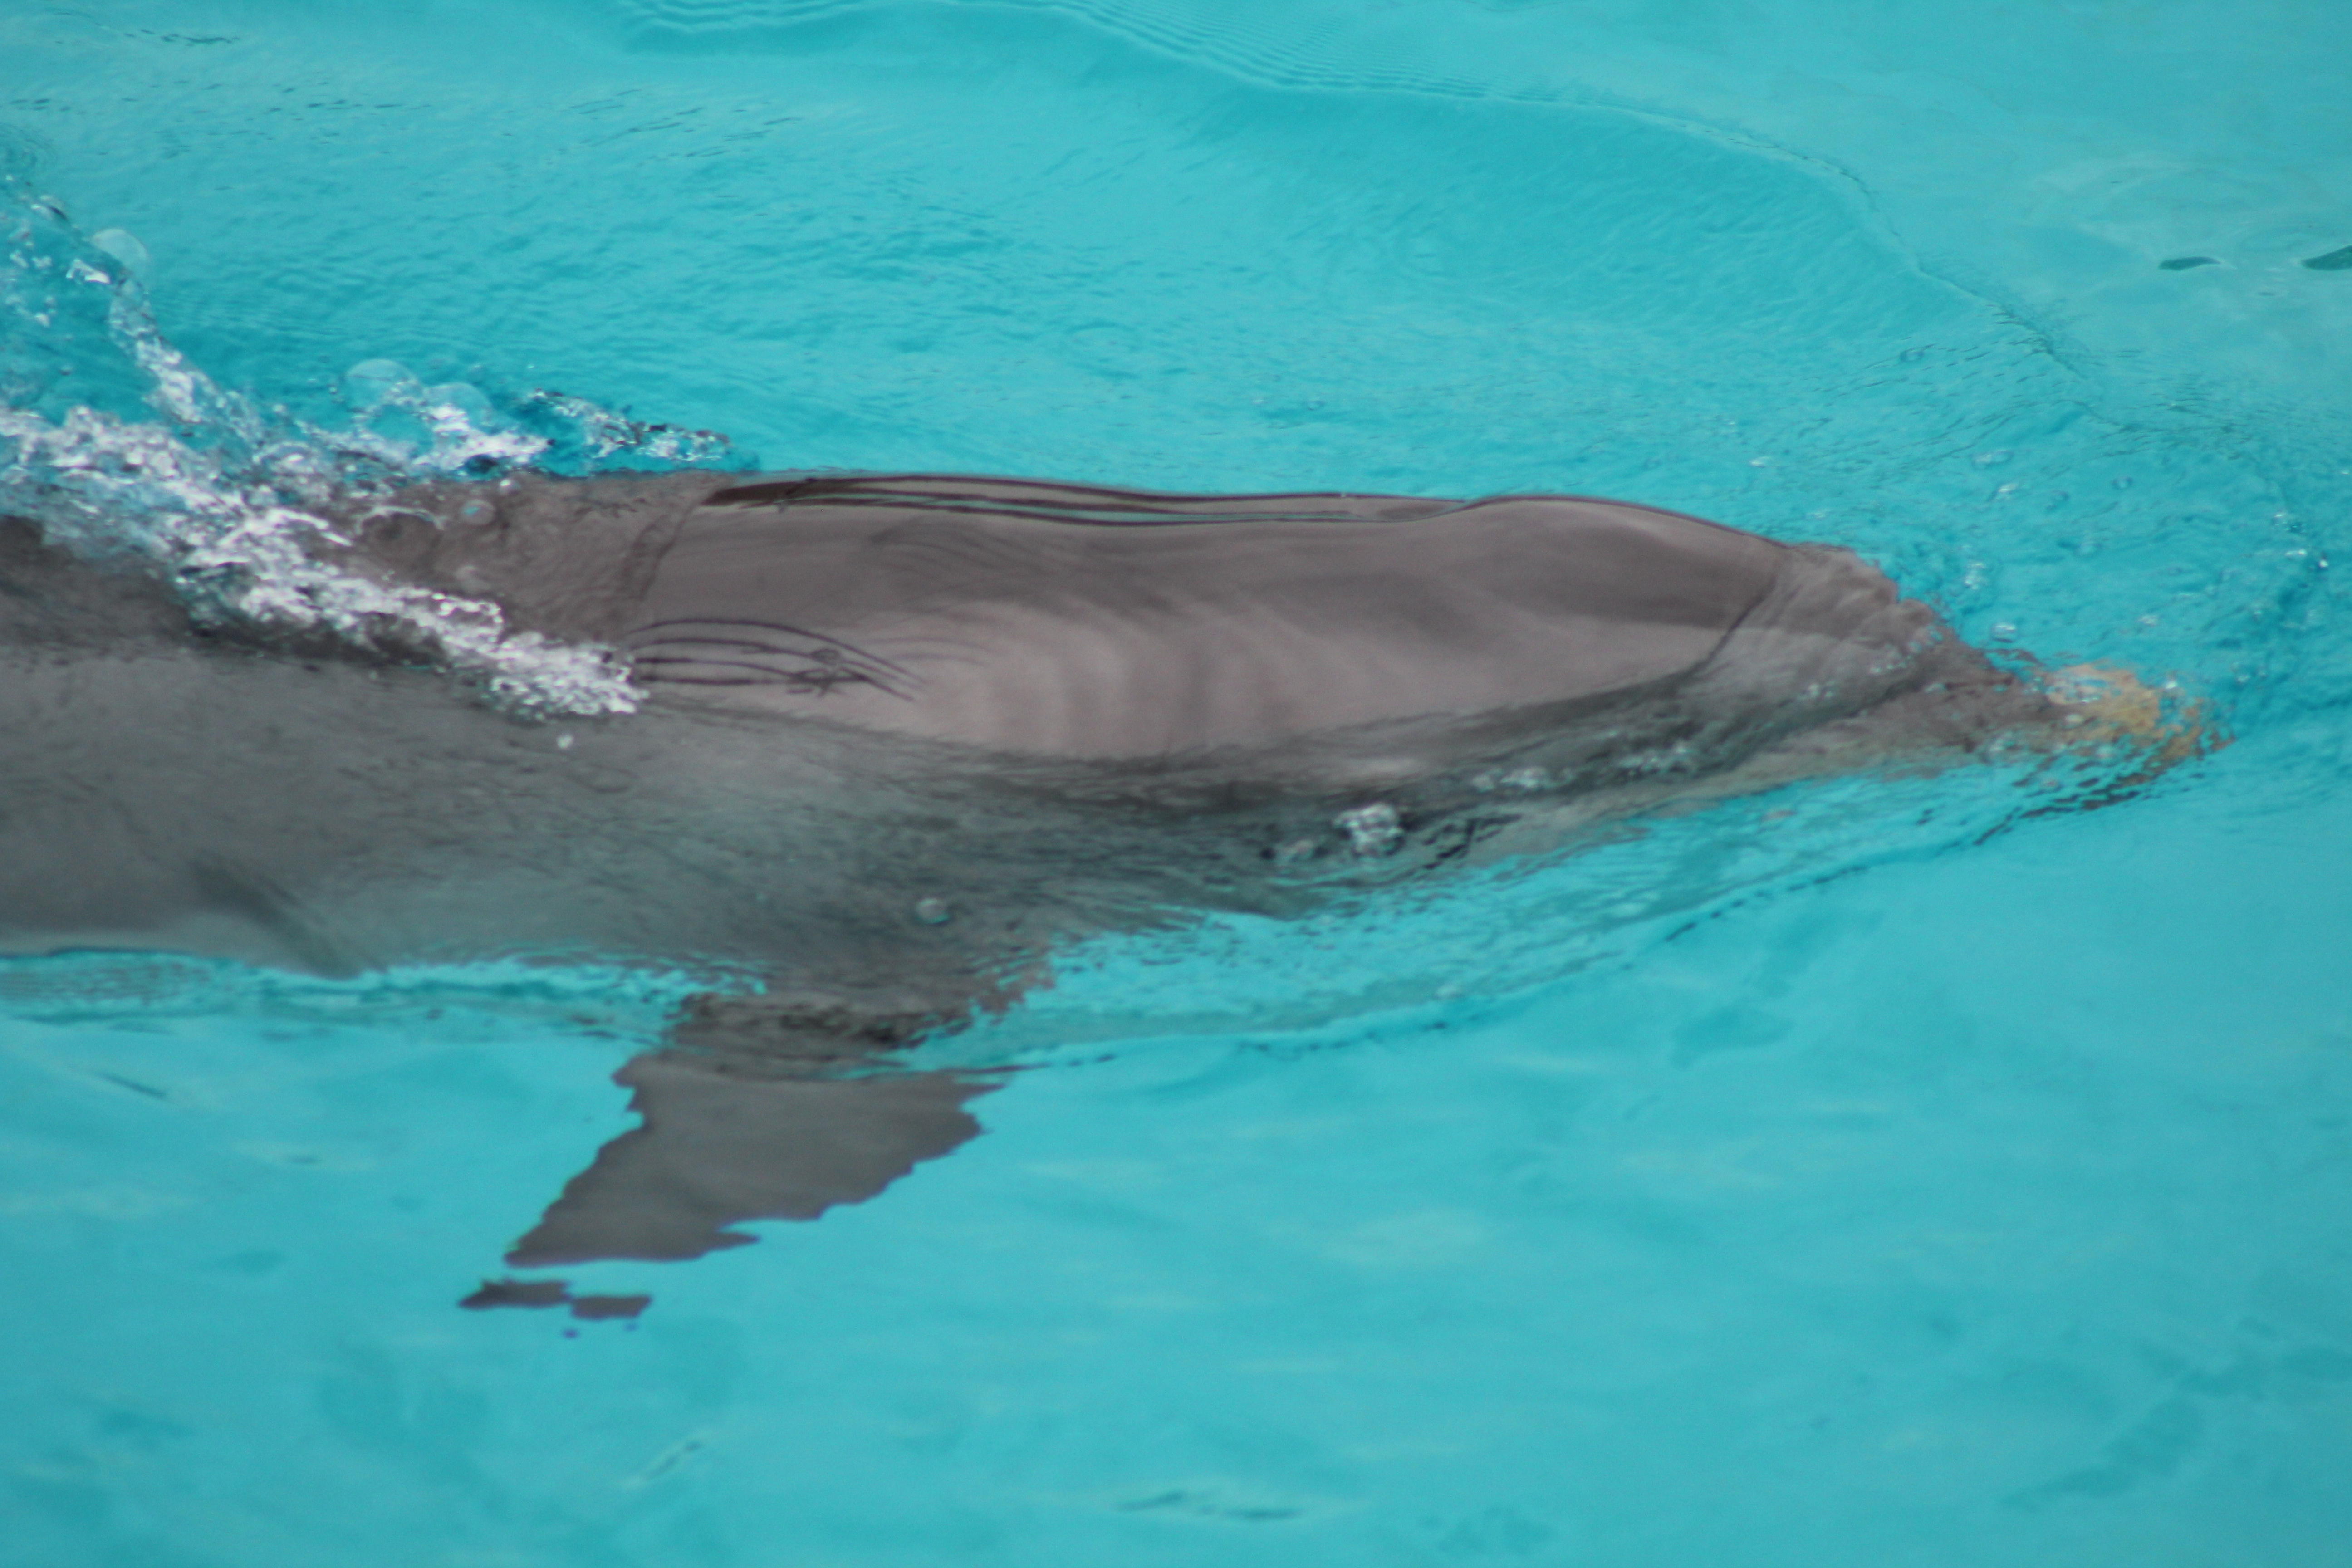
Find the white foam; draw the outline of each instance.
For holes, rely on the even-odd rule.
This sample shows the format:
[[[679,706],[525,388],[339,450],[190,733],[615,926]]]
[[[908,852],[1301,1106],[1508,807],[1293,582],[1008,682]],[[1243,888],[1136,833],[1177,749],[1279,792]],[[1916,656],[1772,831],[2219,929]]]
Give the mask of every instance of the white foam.
[[[59,546],[94,556],[143,556],[177,585],[198,617],[269,634],[327,634],[361,651],[434,664],[519,713],[596,715],[633,711],[640,698],[614,652],[510,629],[496,604],[361,575],[323,560],[321,547],[346,543],[329,519],[333,500],[426,478],[501,472],[540,458],[551,442],[501,418],[481,390],[460,383],[430,386],[393,361],[364,361],[345,377],[352,426],[332,432],[257,406],[199,371],[157,329],[137,276],[148,268],[146,248],[121,230],[83,239],[56,207],[19,189],[0,188],[0,219],[12,232],[0,293],[0,326],[53,361],[26,384],[94,385],[127,379],[159,421],[129,417],[79,402],[62,408],[0,405],[0,510],[32,520]],[[722,437],[639,424],[579,399],[541,393],[532,397],[595,458],[623,453],[656,461],[706,461],[725,448]],[[90,369],[65,363],[72,326],[100,323],[117,362]],[[101,333],[84,331],[81,358]]]

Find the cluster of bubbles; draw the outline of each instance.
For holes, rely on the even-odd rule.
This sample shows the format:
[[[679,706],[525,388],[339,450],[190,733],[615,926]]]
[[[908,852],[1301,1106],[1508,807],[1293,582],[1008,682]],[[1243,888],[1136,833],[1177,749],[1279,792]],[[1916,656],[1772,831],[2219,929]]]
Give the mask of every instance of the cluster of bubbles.
[[[191,363],[158,330],[142,283],[147,252],[122,230],[80,235],[58,203],[0,181],[0,514],[32,521],[53,544],[95,558],[140,558],[173,583],[198,620],[266,637],[327,637],[362,652],[432,664],[521,715],[597,715],[632,711],[639,698],[612,652],[509,628],[498,605],[368,576],[331,563],[338,503],[436,477],[490,478],[527,464],[566,471],[713,463],[728,455],[722,437],[640,423],[562,394],[531,392],[502,410],[468,384],[426,385],[403,367],[383,359],[360,363],[344,378],[349,426],[330,431],[223,387]]]

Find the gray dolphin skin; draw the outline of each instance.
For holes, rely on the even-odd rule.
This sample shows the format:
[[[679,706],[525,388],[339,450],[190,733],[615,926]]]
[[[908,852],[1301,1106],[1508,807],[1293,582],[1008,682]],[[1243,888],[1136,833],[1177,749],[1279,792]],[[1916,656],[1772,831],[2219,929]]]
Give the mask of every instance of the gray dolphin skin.
[[[646,1124],[609,1144],[509,1255],[518,1267],[614,1257],[679,1258],[750,1239],[726,1226],[860,1200],[980,1130],[965,1106],[994,1079],[879,1069],[895,1049],[1013,998],[1059,942],[1220,909],[1288,913],[1313,906],[1327,871],[1388,877],[1522,849],[1540,838],[1536,805],[1499,804],[1496,773],[1540,767],[1555,826],[1890,759],[1961,760],[2000,735],[2053,731],[2063,705],[1990,662],[1862,560],[1628,503],[1547,495],[1465,502],[1341,493],[1193,497],[960,476],[680,475],[436,484],[348,507],[344,569],[496,601],[513,627],[622,649],[646,700],[625,717],[525,721],[471,700],[438,672],[394,659],[201,631],[160,579],[53,549],[29,523],[0,523],[0,952],[165,949],[330,973],[509,954],[707,964],[765,989],[705,998],[620,1075]],[[544,1304],[550,1290],[511,1284],[483,1298]]]

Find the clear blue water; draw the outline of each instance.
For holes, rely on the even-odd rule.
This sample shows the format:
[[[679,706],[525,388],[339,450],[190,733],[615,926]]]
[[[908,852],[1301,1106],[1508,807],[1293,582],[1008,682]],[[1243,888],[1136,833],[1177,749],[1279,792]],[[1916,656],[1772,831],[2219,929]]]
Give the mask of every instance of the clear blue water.
[[[0,1563],[53,1564],[1686,1564],[2331,1566],[2344,1562],[2352,1460],[2352,639],[2336,581],[2352,489],[2352,269],[2304,266],[2352,243],[2352,145],[2339,132],[2352,14],[2318,1],[2037,5],[1108,0],[979,5],[772,0],[478,0],[467,5],[89,4],[0,13],[1,499],[86,531],[168,531],[250,500],[272,431],[373,432],[375,464],[425,470],[532,447],[551,465],[950,468],[1173,487],[1608,493],[1864,550],[1986,642],[2132,664],[2210,701],[2235,742],[2114,809],[2034,816],[2035,779],[2001,772],[1824,784],[1679,819],[1591,854],[1395,892],[1302,924],[1228,921],[1064,953],[1058,984],[951,1052],[1035,1067],[978,1105],[987,1134],[877,1198],[690,1264],[575,1269],[580,1288],[656,1296],[633,1324],[453,1308],[597,1144],[630,1123],[611,1068],[656,1037],[688,978],[510,964],[319,981],[152,955],[69,955],[0,964]],[[128,447],[178,454],[180,489],[114,480]]]

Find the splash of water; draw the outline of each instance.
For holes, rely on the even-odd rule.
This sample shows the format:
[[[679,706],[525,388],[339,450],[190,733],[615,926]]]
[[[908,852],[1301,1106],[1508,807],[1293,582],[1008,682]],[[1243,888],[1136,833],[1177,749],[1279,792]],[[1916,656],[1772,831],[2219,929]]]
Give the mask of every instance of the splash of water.
[[[88,556],[142,559],[177,587],[199,622],[274,637],[325,636],[365,654],[429,663],[524,716],[623,714],[638,706],[625,665],[611,649],[571,644],[509,627],[496,604],[362,575],[325,559],[331,548],[349,543],[331,521],[337,501],[383,494],[425,478],[494,476],[527,464],[571,470],[715,463],[728,454],[723,437],[639,423],[577,398],[533,392],[502,411],[477,388],[457,384],[426,387],[400,365],[370,360],[345,378],[351,425],[331,432],[222,387],[188,361],[159,331],[141,280],[146,252],[125,232],[79,235],[58,205],[13,183],[0,185],[0,512],[32,520],[53,543]]]

